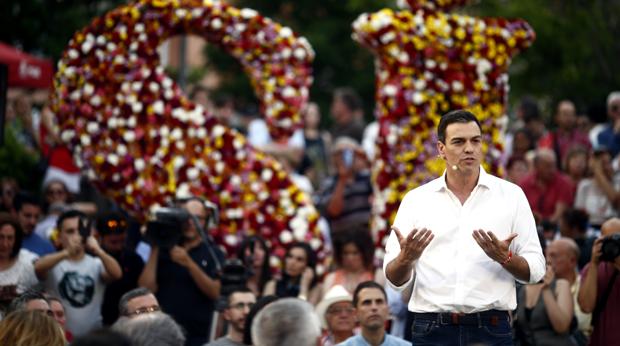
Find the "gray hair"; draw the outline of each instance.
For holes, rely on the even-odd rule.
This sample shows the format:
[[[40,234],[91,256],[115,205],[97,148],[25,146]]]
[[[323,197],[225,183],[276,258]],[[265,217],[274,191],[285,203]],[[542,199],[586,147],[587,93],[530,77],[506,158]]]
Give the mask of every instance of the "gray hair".
[[[315,346],[321,334],[321,327],[319,319],[310,303],[294,298],[285,298],[270,304],[260,311],[254,320],[251,328],[252,338],[255,346],[284,346],[288,345],[303,346]]]
[[[134,318],[122,317],[112,326],[113,330],[117,331],[126,336],[131,340],[133,346],[183,346],[185,342],[185,337],[181,328],[169,315],[161,312],[146,314],[142,314]]]
[[[26,311],[26,306],[30,301],[37,300],[43,300],[49,304],[49,301],[42,292],[37,290],[31,289],[27,290],[17,297],[12,300],[7,309],[6,314],[16,311]]]
[[[130,312],[128,310],[128,302],[135,298],[145,296],[153,293],[149,289],[142,287],[138,287],[127,292],[120,298],[118,308],[120,316],[128,316]]]
[[[612,102],[613,102],[618,99],[620,99],[620,91],[614,91],[610,93],[607,98],[607,107],[610,107]]]

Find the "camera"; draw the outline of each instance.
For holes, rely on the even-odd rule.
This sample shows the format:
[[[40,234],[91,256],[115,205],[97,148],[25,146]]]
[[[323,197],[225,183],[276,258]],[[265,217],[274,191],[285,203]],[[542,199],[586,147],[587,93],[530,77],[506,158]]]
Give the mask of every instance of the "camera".
[[[353,163],[354,155],[354,153],[352,149],[344,149],[342,152],[342,158],[343,162],[346,167],[351,167]]]
[[[601,250],[600,260],[608,262],[613,262],[620,254],[620,233],[616,233],[603,239]]]
[[[154,219],[147,222],[145,237],[148,242],[161,248],[168,249],[180,244],[182,241],[183,231],[188,225],[190,219],[190,215],[185,209],[179,208],[160,208],[155,212]]]
[[[220,298],[216,304],[216,309],[221,312],[227,308],[227,297],[236,289],[242,287],[246,287],[248,278],[251,276],[251,272],[249,271],[241,260],[235,258],[233,259],[226,260],[222,268],[220,279],[221,279],[221,293]]]
[[[80,235],[82,238],[82,242],[85,243],[90,235],[92,234],[92,230],[93,220],[88,217],[84,216],[79,218],[78,225],[78,231]]]

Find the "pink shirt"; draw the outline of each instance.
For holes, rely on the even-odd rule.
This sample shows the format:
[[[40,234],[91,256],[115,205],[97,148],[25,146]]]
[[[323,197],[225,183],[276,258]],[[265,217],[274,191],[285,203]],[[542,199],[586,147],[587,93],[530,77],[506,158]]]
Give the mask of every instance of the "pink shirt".
[[[600,314],[598,323],[594,328],[593,332],[590,338],[590,345],[599,345],[603,346],[612,345],[617,345],[620,341],[620,277],[617,277],[609,295],[605,308]],[[613,273],[614,267],[612,263],[603,262],[598,265],[597,288],[597,299],[601,297],[604,291],[607,287]],[[587,264],[582,271],[582,283],[591,264]],[[594,315],[591,317],[594,319]]]

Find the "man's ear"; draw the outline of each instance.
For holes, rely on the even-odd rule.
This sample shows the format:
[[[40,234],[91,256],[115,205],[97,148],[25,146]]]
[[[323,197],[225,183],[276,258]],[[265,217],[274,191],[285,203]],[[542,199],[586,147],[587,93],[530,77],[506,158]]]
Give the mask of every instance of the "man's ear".
[[[445,160],[445,146],[442,142],[438,141],[437,143],[438,157],[439,157]]]

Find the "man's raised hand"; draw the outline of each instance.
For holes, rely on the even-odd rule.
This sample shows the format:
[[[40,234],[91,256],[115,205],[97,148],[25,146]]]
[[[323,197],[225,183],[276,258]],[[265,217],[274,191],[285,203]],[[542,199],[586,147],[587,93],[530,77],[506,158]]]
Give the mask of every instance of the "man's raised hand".
[[[408,262],[413,262],[420,258],[423,251],[427,247],[434,237],[431,230],[424,228],[420,230],[414,228],[405,238],[400,232],[397,227],[392,226],[392,229],[395,233],[401,248],[401,255],[404,260]]]
[[[472,235],[475,240],[485,253],[493,260],[500,263],[504,263],[507,259],[510,253],[509,248],[510,244],[514,238],[519,234],[513,233],[506,239],[502,241],[497,238],[491,231],[486,232],[480,229],[478,230],[474,230]]]

